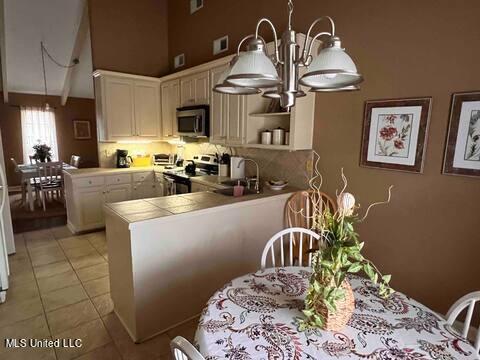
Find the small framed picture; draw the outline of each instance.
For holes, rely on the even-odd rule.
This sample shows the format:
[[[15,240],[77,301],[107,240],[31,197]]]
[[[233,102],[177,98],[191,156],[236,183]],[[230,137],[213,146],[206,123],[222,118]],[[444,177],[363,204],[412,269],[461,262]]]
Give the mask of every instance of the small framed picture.
[[[365,107],[360,165],[366,167],[370,167],[419,173],[423,172],[423,159],[425,151],[431,104],[431,97],[393,100],[366,101]]]
[[[88,120],[73,120],[74,136],[74,138],[80,140],[84,140],[91,139],[91,134],[90,121]]]
[[[448,132],[445,150],[443,173],[447,174],[473,176],[480,176],[480,92],[472,92],[468,93],[453,93]]]

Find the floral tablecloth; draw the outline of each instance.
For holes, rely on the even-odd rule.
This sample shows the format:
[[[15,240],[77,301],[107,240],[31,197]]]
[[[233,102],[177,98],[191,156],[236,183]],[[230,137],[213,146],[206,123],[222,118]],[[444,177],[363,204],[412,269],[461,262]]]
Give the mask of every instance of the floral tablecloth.
[[[355,311],[347,326],[339,332],[330,332],[319,330],[302,332],[298,330],[297,319],[302,317],[303,300],[307,290],[310,273],[308,268],[296,267],[274,268],[240,277],[227,284],[210,299],[202,315],[196,335],[196,345],[207,360],[220,359],[238,360],[257,359],[273,360],[322,359],[395,359],[409,360],[430,359],[477,359],[473,348],[468,342],[452,331],[443,319],[421,304],[398,292],[386,300],[379,297],[377,287],[367,280],[353,275],[349,280],[355,295]]]

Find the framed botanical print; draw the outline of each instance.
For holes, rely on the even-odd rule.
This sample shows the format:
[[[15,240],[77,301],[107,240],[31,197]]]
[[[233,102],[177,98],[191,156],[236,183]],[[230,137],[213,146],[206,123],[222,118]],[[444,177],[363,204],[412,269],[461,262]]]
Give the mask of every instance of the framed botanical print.
[[[73,120],[74,138],[74,139],[83,140],[91,139],[91,134],[90,121],[88,120]]]
[[[431,97],[422,98],[391,100],[385,100],[367,101],[365,105],[362,144],[360,166],[421,173],[423,169],[423,159],[426,147],[426,141],[431,105]]]
[[[443,173],[448,174],[474,176],[480,176],[480,92],[473,92],[469,93],[453,93],[449,126],[447,137],[444,160]]]

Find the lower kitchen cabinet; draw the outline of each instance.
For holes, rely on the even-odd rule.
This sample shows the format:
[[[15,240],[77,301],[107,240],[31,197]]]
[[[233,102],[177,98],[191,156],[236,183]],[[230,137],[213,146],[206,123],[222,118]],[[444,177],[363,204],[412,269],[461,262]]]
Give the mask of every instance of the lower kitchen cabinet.
[[[75,192],[74,197],[76,204],[74,211],[76,216],[71,216],[78,220],[74,222],[80,223],[85,230],[100,227],[102,227],[104,223],[103,207],[105,200],[104,194],[105,192],[103,186],[94,186],[92,187],[87,187],[79,189]],[[70,215],[67,208],[67,214],[70,221]]]
[[[126,171],[115,175],[104,175],[96,172],[95,175],[76,177],[64,172],[67,215],[67,224],[70,230],[75,233],[101,228],[105,226],[103,207],[105,203],[113,203],[131,200],[164,196],[163,181],[163,177],[155,174],[151,171],[139,172],[137,171],[132,174]]]
[[[131,184],[123,184],[119,185],[110,185],[106,186],[105,195],[105,202],[108,203],[112,203],[130,200],[131,198],[131,192],[132,187]]]

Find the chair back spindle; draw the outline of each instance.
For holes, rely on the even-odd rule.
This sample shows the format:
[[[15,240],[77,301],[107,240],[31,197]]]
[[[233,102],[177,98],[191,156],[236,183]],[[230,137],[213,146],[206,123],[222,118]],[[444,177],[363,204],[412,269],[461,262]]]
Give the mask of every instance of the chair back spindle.
[[[460,314],[463,310],[468,309],[467,310],[461,333],[464,338],[468,339],[469,332],[471,328],[471,325],[474,311],[476,304],[480,302],[480,291],[476,291],[468,294],[462,297],[453,304],[448,311],[446,316],[448,325],[453,325],[457,319]],[[473,344],[475,348],[477,355],[480,354],[480,325],[476,331],[476,335]]]
[[[283,266],[311,266],[312,256],[310,250],[314,249],[320,239],[320,235],[308,229],[297,227],[283,230],[274,235],[267,243],[263,251],[261,261],[261,270],[265,269],[267,266],[267,259],[270,258],[270,266],[274,267],[277,266],[276,255],[279,255],[279,265]],[[303,244],[307,244],[309,253],[304,262],[304,251]],[[285,242],[288,246],[288,262],[285,258]],[[294,247],[298,239],[299,244],[298,248]]]
[[[197,349],[187,340],[181,336],[177,336],[171,341],[170,346],[173,357],[174,360],[206,360]]]

